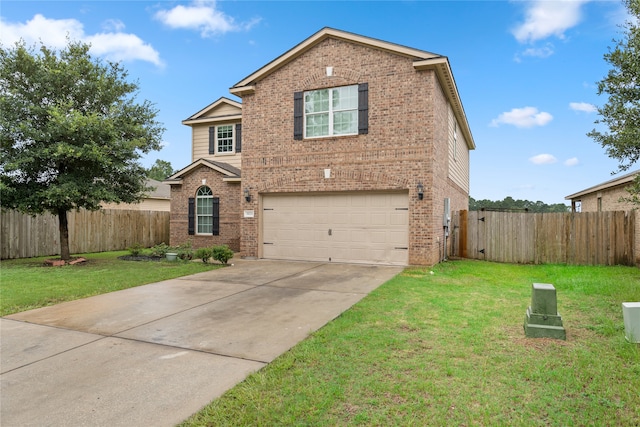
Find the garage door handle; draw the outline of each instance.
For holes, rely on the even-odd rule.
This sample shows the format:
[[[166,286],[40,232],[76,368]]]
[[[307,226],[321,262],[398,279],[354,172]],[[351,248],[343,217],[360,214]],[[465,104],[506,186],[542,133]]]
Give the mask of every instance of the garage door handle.
[[[396,247],[393,249],[400,250],[408,250],[408,247]]]
[[[329,229],[328,231],[328,235],[331,236],[332,234],[332,229]]]

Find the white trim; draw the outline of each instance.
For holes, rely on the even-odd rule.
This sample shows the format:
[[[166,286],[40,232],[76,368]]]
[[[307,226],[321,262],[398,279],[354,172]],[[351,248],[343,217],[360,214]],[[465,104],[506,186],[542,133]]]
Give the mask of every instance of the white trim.
[[[235,131],[235,124],[222,124],[214,126],[214,156],[227,156],[236,154],[235,149],[235,136],[236,138]],[[219,127],[227,126],[231,128],[231,151],[225,151],[219,152],[219,147],[220,149],[218,135],[219,137]]]

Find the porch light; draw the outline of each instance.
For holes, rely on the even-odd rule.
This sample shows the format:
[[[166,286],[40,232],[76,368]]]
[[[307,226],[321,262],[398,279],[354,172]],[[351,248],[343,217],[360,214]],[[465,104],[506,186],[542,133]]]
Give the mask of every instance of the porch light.
[[[251,196],[248,188],[245,188],[244,191],[244,197],[247,203],[251,201]]]
[[[422,184],[423,183],[418,183],[417,186],[418,199],[421,200],[423,200],[424,194],[424,188]]]

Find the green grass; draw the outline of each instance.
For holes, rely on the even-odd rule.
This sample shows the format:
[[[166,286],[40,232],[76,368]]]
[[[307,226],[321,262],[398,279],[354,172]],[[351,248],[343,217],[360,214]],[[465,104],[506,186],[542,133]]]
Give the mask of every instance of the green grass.
[[[511,425],[534,426],[561,425],[640,425],[640,346],[625,341],[621,307],[623,301],[640,301],[640,269],[625,267],[595,267],[510,265],[472,261],[453,261],[427,269],[409,269],[376,290],[351,309],[184,422],[183,426],[335,426]],[[557,290],[558,308],[567,331],[567,341],[524,338],[523,324],[533,282],[554,284]]]
[[[0,264],[0,315],[4,316],[10,314],[31,309],[141,285],[169,279],[213,269],[220,266],[204,264],[200,262],[142,262],[118,260],[118,256],[129,254],[125,251],[90,254],[82,254],[88,261],[83,264],[60,267],[44,266],[46,257],[15,260],[3,260]]]

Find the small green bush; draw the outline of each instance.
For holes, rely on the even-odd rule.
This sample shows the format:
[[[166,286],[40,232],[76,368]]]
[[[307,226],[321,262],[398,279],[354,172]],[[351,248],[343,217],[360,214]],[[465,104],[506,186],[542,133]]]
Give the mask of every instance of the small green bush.
[[[178,258],[182,260],[192,260],[194,255],[194,251],[192,247],[192,243],[190,239],[188,241],[180,245],[173,248],[178,255]]]
[[[171,247],[167,245],[163,242],[163,243],[156,245],[151,248],[151,256],[156,257],[160,257],[164,258],[167,252],[170,252],[171,248]]]
[[[226,265],[229,259],[233,258],[234,254],[232,250],[226,245],[221,245],[217,246],[214,246],[212,250],[212,258],[219,262]]]
[[[139,243],[134,243],[128,248],[127,249],[132,256],[137,256],[141,254],[144,249],[144,247]]]
[[[209,247],[203,247],[205,248],[200,248],[196,250],[194,254],[195,258],[202,259],[203,263],[207,263],[209,259],[213,256],[213,248]]]

